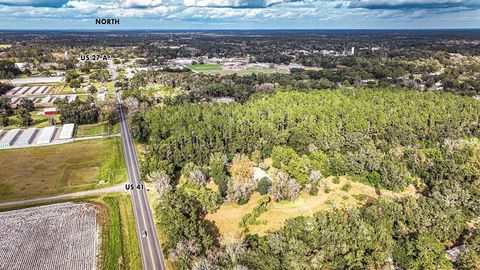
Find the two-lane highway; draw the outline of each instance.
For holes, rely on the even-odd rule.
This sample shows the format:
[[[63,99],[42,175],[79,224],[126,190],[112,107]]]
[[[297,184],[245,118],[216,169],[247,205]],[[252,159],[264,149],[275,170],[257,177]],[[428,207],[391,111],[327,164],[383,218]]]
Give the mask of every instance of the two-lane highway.
[[[128,125],[128,121],[125,112],[125,108],[122,102],[120,94],[116,93],[118,104],[120,125],[123,147],[124,156],[126,164],[129,183],[134,185],[134,189],[130,191],[133,204],[138,236],[139,236],[140,250],[142,259],[143,269],[148,270],[161,270],[166,269],[163,256],[157,235],[150,207],[148,203],[146,191],[140,178],[138,161],[133,141],[132,140]]]

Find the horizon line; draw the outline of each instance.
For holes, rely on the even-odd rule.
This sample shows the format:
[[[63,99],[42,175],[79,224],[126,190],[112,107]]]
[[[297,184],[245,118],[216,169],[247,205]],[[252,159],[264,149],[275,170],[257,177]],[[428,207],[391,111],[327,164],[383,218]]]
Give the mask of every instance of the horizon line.
[[[480,30],[480,27],[464,27],[460,28],[302,28],[248,28],[243,29],[235,28],[226,28],[196,29],[186,29],[178,28],[180,29],[152,28],[127,28],[123,29],[119,28],[104,29],[94,28],[67,28],[63,29],[53,28],[32,28],[4,29],[0,28],[0,31],[164,31],[168,32],[183,31],[338,31],[347,30],[360,31],[364,30],[377,31],[408,30],[412,31],[435,30]]]

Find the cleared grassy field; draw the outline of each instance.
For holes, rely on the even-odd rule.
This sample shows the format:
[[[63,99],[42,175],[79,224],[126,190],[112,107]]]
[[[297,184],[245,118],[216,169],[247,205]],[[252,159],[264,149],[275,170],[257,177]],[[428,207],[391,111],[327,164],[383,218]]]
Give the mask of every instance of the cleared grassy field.
[[[385,190],[381,190],[381,196],[377,195],[373,187],[360,183],[350,181],[344,177],[340,177],[340,182],[337,184],[333,183],[331,178],[326,181],[330,190],[327,194],[323,189],[320,189],[317,196],[311,196],[304,191],[297,200],[292,202],[284,201],[276,202],[272,201],[267,206],[268,211],[260,215],[258,219],[259,224],[249,226],[250,232],[262,235],[280,229],[284,224],[285,220],[298,216],[310,216],[317,212],[322,211],[330,210],[335,207],[344,208],[354,207],[363,204],[369,199],[379,198],[380,196],[393,198],[399,196],[405,196],[411,192],[397,193]],[[261,196],[257,193],[254,193],[248,203],[244,205],[228,204],[222,205],[216,213],[208,214],[207,218],[215,223],[222,235],[241,232],[242,230],[238,225],[242,217],[253,209]],[[349,182],[350,186],[349,192],[342,190],[342,187]]]
[[[242,75],[254,73],[266,73],[270,74],[275,73],[288,73],[288,71],[284,70],[266,70],[262,69],[248,68],[244,70],[235,71],[231,71],[223,70],[221,65],[211,64],[203,64],[201,65],[189,65],[188,67],[193,70],[199,72],[211,74],[225,74],[223,75],[231,74],[235,74]]]
[[[25,199],[35,197],[86,190],[113,184],[117,184],[126,180],[126,174],[121,146],[121,140],[117,138],[81,141],[74,143],[50,146],[5,150],[0,151],[0,201],[7,201]],[[102,179],[107,184],[98,184]]]
[[[51,117],[55,119],[57,123],[61,123],[59,119],[60,115],[44,116],[46,115],[37,115],[42,112],[44,111],[41,110],[36,110],[32,112],[30,112],[31,117],[32,115],[33,122],[31,126],[32,127],[42,128],[43,127],[50,126],[49,119]],[[17,116],[15,115],[9,117],[9,124],[11,124],[3,129],[12,129],[21,127]]]
[[[126,194],[116,194],[103,196],[101,201],[105,207],[100,222],[102,226],[102,240],[100,248],[99,261],[98,263],[99,269],[142,269],[138,239],[136,231],[136,226],[133,214],[133,209],[130,197]]]
[[[120,132],[120,129],[119,124],[117,124],[110,128],[107,122],[103,122],[99,123],[86,125],[78,125],[76,133],[76,137],[83,137],[99,135],[105,135],[116,134]]]
[[[221,65],[213,64],[199,64],[197,65],[188,65],[189,68],[193,70],[200,71],[210,71],[217,70],[221,71],[222,69]]]
[[[65,83],[61,85],[60,84],[57,88],[56,86],[55,94],[75,94],[88,93],[87,91],[82,88],[77,88],[75,93],[74,93],[69,85],[70,84]]]

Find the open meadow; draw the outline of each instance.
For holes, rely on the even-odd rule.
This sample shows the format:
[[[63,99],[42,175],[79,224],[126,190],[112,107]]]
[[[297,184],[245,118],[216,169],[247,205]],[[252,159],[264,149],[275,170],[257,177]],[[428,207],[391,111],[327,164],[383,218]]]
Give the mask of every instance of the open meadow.
[[[11,201],[55,194],[66,193],[96,188],[119,183],[126,180],[126,173],[119,138],[104,139],[80,141],[73,143],[59,145],[6,150],[2,150],[0,156],[0,201]]]
[[[338,182],[334,183],[332,178],[325,180],[324,188],[319,190],[317,195],[309,195],[308,192],[302,192],[297,200],[293,201],[272,201],[267,204],[267,211],[259,216],[255,224],[248,226],[249,232],[262,235],[279,230],[287,219],[293,218],[299,216],[311,216],[315,213],[321,211],[327,211],[336,208],[350,208],[362,205],[369,201],[381,197],[392,198],[415,194],[414,191],[406,191],[402,193],[397,193],[386,190],[381,190],[380,195],[376,193],[375,188],[368,185],[348,180],[346,177],[340,177]],[[239,225],[242,218],[256,207],[261,196],[258,192],[255,192],[247,203],[243,205],[233,204],[223,204],[218,211],[212,214],[207,214],[207,219],[213,221],[218,228],[221,234],[225,236],[231,233],[239,233],[243,230]]]

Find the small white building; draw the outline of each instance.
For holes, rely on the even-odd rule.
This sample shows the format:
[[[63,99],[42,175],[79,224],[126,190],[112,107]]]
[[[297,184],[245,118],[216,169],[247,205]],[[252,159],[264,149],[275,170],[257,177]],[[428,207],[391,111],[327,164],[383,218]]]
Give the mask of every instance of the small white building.
[[[68,97],[68,102],[70,103],[74,102],[77,98],[77,95],[71,95],[69,96]]]
[[[50,126],[42,129],[39,135],[39,137],[36,144],[48,144],[52,142],[55,133],[56,127],[54,126]]]
[[[73,136],[74,131],[75,127],[75,124],[71,123],[72,124],[67,124],[63,125],[62,129],[61,130],[59,137],[60,140],[71,139]]]
[[[98,101],[105,101],[106,97],[106,93],[97,93],[97,94],[96,96]]]
[[[29,63],[23,62],[17,62],[19,63],[14,63],[15,67],[23,71],[26,69],[31,69],[32,67],[33,66]]]

